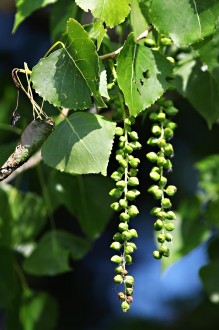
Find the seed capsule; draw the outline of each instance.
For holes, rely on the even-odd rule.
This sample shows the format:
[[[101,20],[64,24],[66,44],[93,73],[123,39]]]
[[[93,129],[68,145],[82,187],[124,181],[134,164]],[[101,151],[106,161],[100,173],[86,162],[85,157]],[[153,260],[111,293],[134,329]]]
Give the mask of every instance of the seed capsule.
[[[157,119],[159,122],[163,122],[166,118],[166,117],[165,113],[161,112],[157,115]]]
[[[137,248],[136,244],[132,242],[127,242],[127,246],[131,246],[133,249],[134,250],[138,249]]]
[[[167,242],[171,242],[173,239],[172,235],[170,233],[166,233],[168,234],[165,234],[165,239]]]
[[[128,230],[126,230],[122,232],[123,241],[124,240],[130,240],[132,237],[132,235],[130,231]]]
[[[118,171],[114,171],[111,175],[111,177],[114,181],[118,181],[121,180],[122,176],[122,173]]]
[[[158,231],[162,229],[163,227],[163,221],[159,219],[155,221],[157,222],[154,223],[154,230]]]
[[[137,141],[132,141],[128,144],[132,147],[133,150],[137,150],[141,148],[143,146]]]
[[[174,230],[175,227],[173,223],[166,223],[165,225],[165,229],[168,231],[170,231]]]
[[[130,304],[128,302],[124,301],[123,301],[121,305],[121,307],[123,311],[123,312],[127,312],[130,308]]]
[[[121,233],[118,232],[114,234],[113,239],[116,241],[122,241],[122,237]]]
[[[132,295],[134,291],[133,288],[126,288],[126,292],[125,290],[126,295],[131,296]]]
[[[122,246],[121,243],[117,242],[113,242],[110,246],[110,248],[111,248],[118,251],[119,250],[120,250]]]
[[[115,263],[120,264],[122,261],[122,257],[118,256],[119,255],[115,255],[111,257],[111,261]]]
[[[161,259],[162,256],[159,251],[155,250],[153,253],[154,258],[159,259]]]
[[[118,199],[122,194],[122,191],[119,189],[113,188],[115,189],[112,189],[109,193],[109,195],[113,197]]]
[[[124,231],[128,230],[129,226],[127,222],[121,222],[122,223],[119,223],[118,228],[122,233],[123,236],[123,231]]]
[[[119,188],[124,189],[126,186],[126,182],[123,180],[119,180],[121,181],[116,182],[116,186]]]
[[[164,147],[164,152],[166,156],[171,157],[175,154],[174,153],[172,145],[169,143]]]
[[[173,137],[173,131],[169,128],[168,127],[164,129],[164,135],[166,139],[169,139]]]
[[[128,203],[126,199],[120,199],[119,201],[119,205],[122,206],[120,207],[124,209],[128,207]]]
[[[122,276],[118,274],[119,275],[114,276],[114,282],[118,284],[121,284],[123,281],[123,277]]]
[[[134,158],[130,160],[129,163],[132,168],[137,168],[140,162],[140,159],[136,158]]]
[[[132,238],[137,238],[138,236],[137,231],[134,229],[130,229],[129,232]]]
[[[132,186],[136,186],[139,185],[139,181],[137,177],[129,177],[128,181],[128,185]]]
[[[157,154],[154,152],[148,152],[150,153],[146,154],[147,159],[152,162],[156,162],[158,158]]]
[[[123,211],[120,215],[120,220],[127,222],[129,221],[130,217],[130,215],[128,213],[124,212]]]
[[[152,126],[152,132],[154,135],[159,136],[161,133],[161,127],[155,124],[155,125]]]
[[[136,141],[139,139],[138,134],[136,131],[131,131],[129,134],[129,138],[130,136],[131,140]]]
[[[160,174],[156,172],[152,171],[151,170],[150,174],[149,174],[151,179],[155,181],[158,181],[160,178]]]
[[[130,205],[132,206],[129,206],[128,211],[128,215],[132,218],[136,216],[139,212],[138,208],[134,205]]]
[[[167,214],[167,219],[172,220],[176,220],[176,216],[174,212],[172,211],[168,211]]]
[[[119,292],[118,295],[118,299],[124,301],[126,297],[124,293],[123,292]]]
[[[124,250],[126,254],[132,254],[134,251],[134,249],[130,246],[126,246]]]
[[[124,132],[123,128],[119,127],[116,127],[115,131],[115,135],[120,136],[121,136],[125,133]]]
[[[147,38],[144,40],[144,44],[149,47],[153,47],[156,46],[156,42],[152,39],[151,38]]]
[[[165,111],[168,116],[175,116],[178,112],[179,110],[173,106],[170,106],[166,108]]]
[[[126,255],[125,259],[127,264],[129,265],[132,264],[132,256],[130,255]]]
[[[127,275],[125,279],[125,282],[129,287],[134,285],[134,280],[133,276]]]
[[[163,234],[159,234],[157,237],[158,242],[160,243],[164,243],[165,241],[165,235]]]
[[[119,203],[117,202],[115,202],[110,205],[110,206],[113,210],[117,212],[121,210],[121,207]]]
[[[156,146],[158,143],[159,139],[154,137],[150,137],[147,142],[148,145],[152,146]]]
[[[125,153],[130,154],[133,152],[133,148],[129,145],[131,144],[126,144],[128,145],[125,145],[123,149]]]
[[[165,191],[168,196],[172,196],[176,193],[177,189],[175,186],[171,185],[169,185],[166,189]]]
[[[129,172],[129,175],[133,177],[136,176],[137,176],[138,171],[139,170],[135,168],[131,168]]]
[[[173,43],[171,39],[166,37],[162,37],[164,38],[161,38],[160,43],[161,41],[161,44],[165,46],[172,45],[172,43]]]
[[[172,205],[169,198],[165,198],[161,201],[161,205],[165,208],[170,208]]]

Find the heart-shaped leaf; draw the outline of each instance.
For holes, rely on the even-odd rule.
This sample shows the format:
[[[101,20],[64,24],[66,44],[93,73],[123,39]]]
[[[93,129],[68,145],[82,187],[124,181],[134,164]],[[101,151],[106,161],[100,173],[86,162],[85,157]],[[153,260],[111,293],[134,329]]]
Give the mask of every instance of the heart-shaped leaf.
[[[92,106],[91,97],[93,95],[98,106],[104,107],[105,105],[99,93],[99,59],[94,44],[88,34],[78,22],[73,19],[69,19],[67,26],[67,31],[68,39],[66,47],[53,52],[48,57],[41,59],[39,63],[32,69],[31,79],[35,90],[41,97],[54,105],[60,107],[64,107],[72,109],[84,109]]]

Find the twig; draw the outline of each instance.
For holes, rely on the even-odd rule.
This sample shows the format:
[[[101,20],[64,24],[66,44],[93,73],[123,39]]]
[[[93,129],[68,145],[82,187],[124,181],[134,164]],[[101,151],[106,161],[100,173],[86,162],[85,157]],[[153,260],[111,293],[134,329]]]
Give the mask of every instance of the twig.
[[[123,46],[118,49],[110,53],[109,53],[99,56],[100,60],[104,60],[110,58],[115,58],[118,54],[119,56],[119,54],[123,48]],[[151,23],[148,27],[148,29],[146,30],[137,37],[136,40],[138,42],[143,39],[147,37],[150,32],[152,31],[153,27],[153,26]]]
[[[41,151],[39,150],[38,152],[31,157],[28,161],[18,168],[11,174],[6,179],[5,177],[4,181],[0,182],[0,185],[4,183],[7,183],[13,180],[16,176],[29,169],[36,166],[41,160]]]

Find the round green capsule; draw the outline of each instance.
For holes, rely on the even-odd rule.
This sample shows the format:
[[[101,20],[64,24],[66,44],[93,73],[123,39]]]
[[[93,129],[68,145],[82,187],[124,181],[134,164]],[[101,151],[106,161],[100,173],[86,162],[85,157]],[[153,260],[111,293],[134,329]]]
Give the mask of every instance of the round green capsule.
[[[139,215],[139,211],[138,208],[134,205],[130,205],[128,209],[128,214],[130,217],[131,218],[135,217],[138,213]]]
[[[115,275],[114,278],[114,282],[118,284],[124,283],[123,282],[123,277],[122,276],[118,274],[119,275]]]
[[[135,186],[139,185],[139,181],[137,177],[129,177],[128,181],[128,185],[131,186]]]
[[[123,198],[119,200],[119,205],[122,206],[120,207],[124,209],[128,207],[128,203],[126,199]]]
[[[115,202],[110,205],[110,206],[114,211],[119,212],[121,209],[121,207],[119,203],[117,202]]]
[[[147,159],[152,162],[156,162],[158,158],[157,154],[154,152],[148,152],[150,153],[146,154]]]
[[[133,295],[134,290],[132,289],[134,288],[126,288],[126,291],[125,292],[127,296],[129,296]]]
[[[158,250],[155,250],[153,253],[154,258],[157,259],[161,259],[162,256]]]
[[[123,311],[123,312],[127,312],[130,308],[130,304],[128,302],[124,301],[123,301],[121,305],[121,307]]]
[[[159,122],[164,122],[164,121],[166,118],[166,114],[162,112],[160,112],[159,114],[158,112],[157,119]]]
[[[152,132],[155,136],[159,136],[161,133],[161,127],[158,125],[154,124],[152,127]]]
[[[166,114],[169,116],[175,116],[178,112],[179,110],[173,106],[172,105],[168,107],[165,109]]]
[[[122,212],[119,217],[120,217],[120,220],[127,222],[129,221],[130,217],[130,215],[128,213],[124,212]]]
[[[109,195],[113,197],[118,199],[122,194],[122,191],[119,189],[113,188],[109,193]]]
[[[165,234],[165,239],[167,242],[171,242],[173,240],[173,236],[169,233]]]
[[[115,131],[115,135],[120,136],[121,136],[125,133],[124,132],[123,128],[119,127],[116,127]]]
[[[157,231],[161,230],[163,227],[163,221],[159,219],[155,221],[157,222],[154,223],[154,230]]]
[[[151,171],[149,175],[152,180],[154,181],[158,181],[160,178],[160,174],[154,171]]]
[[[156,45],[156,43],[153,39],[149,38],[145,38],[144,43],[146,46],[151,47],[155,47]]]
[[[166,156],[171,157],[174,155],[174,152],[172,144],[168,143],[164,146],[164,152]]]
[[[121,181],[116,182],[116,187],[123,189],[126,187],[126,182],[123,180],[119,180]]]
[[[137,141],[139,139],[138,134],[136,131],[131,131],[129,134],[130,139],[134,141]]]
[[[164,243],[165,241],[165,235],[163,234],[159,234],[157,237],[158,242],[160,243]]]
[[[154,137],[150,137],[147,142],[148,145],[152,146],[156,146],[158,143],[159,139]]]
[[[130,154],[133,152],[133,148],[129,145],[131,144],[126,144],[128,145],[125,145],[123,149],[125,153]]]
[[[141,143],[140,143],[137,141],[132,141],[128,144],[132,147],[133,150],[138,150],[142,147]]]
[[[126,222],[121,222],[120,224],[119,222],[118,228],[120,232],[121,230],[122,234],[123,236],[123,231],[127,231],[129,227],[128,223]]]
[[[132,168],[129,170],[129,174],[132,178],[133,177],[137,176],[138,170],[137,168]]]
[[[127,284],[129,287],[134,285],[134,280],[133,276],[129,275],[127,275],[125,279],[126,286]]]
[[[113,242],[110,246],[110,248],[115,249],[113,250],[119,251],[120,250],[122,246],[121,243],[117,242]]]
[[[172,45],[172,43],[173,43],[171,39],[167,37],[162,37],[160,40],[161,44],[165,46]]]
[[[129,235],[130,234],[132,238],[137,238],[138,236],[137,231],[134,229],[130,229],[129,231]]]
[[[172,206],[171,202],[169,198],[164,198],[163,200],[162,198],[161,205],[165,208],[170,208]]]
[[[111,257],[111,261],[115,263],[120,264],[122,261],[122,257],[118,256],[119,255],[115,255]]]
[[[167,127],[167,128],[164,129],[164,135],[166,139],[168,139],[172,138],[174,133],[173,134],[173,130],[171,130],[171,129]]]
[[[161,167],[164,166],[167,161],[164,156],[159,156],[157,159],[157,165]]]
[[[167,217],[166,215],[167,219],[172,220],[176,220],[176,214],[172,211],[168,211],[167,213]]]
[[[130,255],[126,255],[125,260],[128,265],[132,264],[132,256]]]
[[[126,296],[123,292],[119,292],[118,295],[118,299],[122,301],[125,301],[126,297]]]
[[[130,166],[133,168],[137,168],[140,162],[140,159],[138,158],[132,158],[129,162]]]
[[[130,246],[126,246],[124,250],[126,254],[132,254],[134,251],[134,249]]]
[[[130,230],[124,230],[122,233],[123,240],[130,240],[132,237],[132,233],[131,235]]]
[[[175,227],[173,223],[166,223],[165,225],[165,229],[168,231],[172,231],[176,228]]]
[[[138,249],[137,248],[136,244],[132,242],[127,242],[127,246],[131,246],[133,249],[134,250]]]
[[[165,191],[168,196],[172,196],[176,193],[177,189],[174,185],[169,185],[166,189]]]

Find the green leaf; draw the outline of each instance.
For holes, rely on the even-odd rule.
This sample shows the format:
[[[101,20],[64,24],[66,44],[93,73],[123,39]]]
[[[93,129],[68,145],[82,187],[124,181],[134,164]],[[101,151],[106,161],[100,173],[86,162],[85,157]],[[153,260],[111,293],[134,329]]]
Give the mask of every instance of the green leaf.
[[[219,280],[218,282],[219,274],[219,260],[215,260],[200,269],[200,277],[202,281],[204,289],[208,295],[211,302],[215,303],[219,303]]]
[[[116,25],[122,23],[128,15],[130,11],[130,7],[129,5],[131,1],[129,0],[119,0],[121,1],[113,0],[95,0],[97,1],[89,0],[76,0],[77,5],[81,7],[86,13],[89,9],[95,18],[98,18],[106,23],[106,25],[112,28]]]
[[[51,296],[44,292],[38,292],[36,293],[29,290],[24,292],[24,296],[22,300],[19,313],[19,317],[22,325],[22,330],[32,330],[30,329],[38,330],[42,329],[51,330],[55,329],[58,319],[58,306],[55,300]]]
[[[1,267],[0,278],[0,307],[10,307],[13,299],[17,293],[18,285],[16,277],[14,270],[14,261],[13,252],[6,248],[2,247],[0,247],[0,263]]]
[[[201,63],[192,60],[179,64],[175,71],[176,78],[172,82],[180,93],[189,100],[189,101],[202,117],[207,121],[209,128],[211,128],[213,124],[219,117],[219,86],[213,77],[202,67]]]
[[[217,28],[211,40],[201,47],[198,51],[199,54],[203,64],[207,65],[209,71],[217,82],[219,85],[219,46],[218,48],[219,42],[219,21],[217,24]]]
[[[29,273],[38,276],[42,276],[47,275],[51,276],[59,274],[70,271],[69,262],[70,257],[75,260],[81,259],[87,252],[90,248],[90,244],[85,240],[77,236],[71,234],[67,232],[59,230],[53,230],[44,235],[40,241],[37,247],[30,256],[24,262],[24,269]]]
[[[16,7],[17,11],[16,13],[15,20],[13,28],[13,33],[17,30],[18,26],[34,11],[39,8],[47,6],[47,5],[55,3],[58,0],[36,0],[32,1],[24,0],[16,0]]]
[[[60,204],[64,204],[71,213],[77,218],[82,230],[89,238],[94,239],[98,238],[105,228],[113,213],[109,205],[113,202],[108,192],[112,189],[112,182],[109,178],[98,175],[74,176],[65,174],[61,174],[58,172],[54,172],[50,178],[49,185],[50,195],[55,203]]]
[[[98,51],[100,47],[103,39],[107,31],[107,29],[105,29],[102,21],[98,19],[95,19],[89,32],[89,34],[90,38],[98,40],[97,41],[97,49]]]
[[[102,70],[100,74],[100,92],[101,96],[102,96],[108,99],[110,98],[108,93],[107,84],[107,75],[106,70]]]
[[[218,14],[219,8],[219,4],[217,0],[169,0],[164,1],[162,0],[152,0],[151,9],[151,14],[152,22],[156,29],[162,34],[171,37],[174,42],[178,46],[187,46],[191,44],[196,43],[204,38],[214,33],[215,28],[215,24]]]
[[[31,75],[31,79],[33,83],[33,87],[40,96],[57,107],[66,107],[72,109],[84,109],[92,106],[91,95],[93,95],[96,101],[98,106],[105,106],[99,92],[99,59],[94,44],[87,33],[79,23],[73,19],[69,19],[67,25],[68,42],[67,43],[66,48],[55,51],[45,58],[41,59],[39,63],[34,67]]]
[[[79,10],[80,10],[73,0],[59,0],[52,6],[50,14],[50,31],[52,39],[54,42],[60,40],[60,39],[62,35],[66,30],[66,24],[69,18],[75,18]]]
[[[36,236],[45,224],[47,214],[46,211],[45,204],[42,198],[36,194],[31,192],[23,193],[19,192],[15,187],[14,189],[11,185],[2,184],[0,188],[0,201],[4,208],[0,215],[0,240],[2,245],[9,246],[14,248],[26,242],[28,242]]]
[[[147,29],[151,21],[150,22],[149,12],[150,0],[132,0],[131,3],[131,11],[130,15],[131,23],[135,37],[139,36],[141,33]]]
[[[112,147],[114,137],[115,123],[111,122],[100,115],[96,115],[88,113],[79,112],[71,115],[66,120],[59,124],[44,145],[42,151],[42,157],[46,164],[59,170],[64,172],[77,174],[100,173],[106,176],[106,171]]]
[[[136,116],[146,108],[150,106],[159,98],[160,98],[169,86],[166,77],[172,73],[172,66],[164,56],[157,52],[153,51],[142,45],[135,43],[133,33],[131,33],[128,38],[118,58],[117,74],[118,76],[118,83],[125,97],[125,102],[129,109],[130,115]]]

